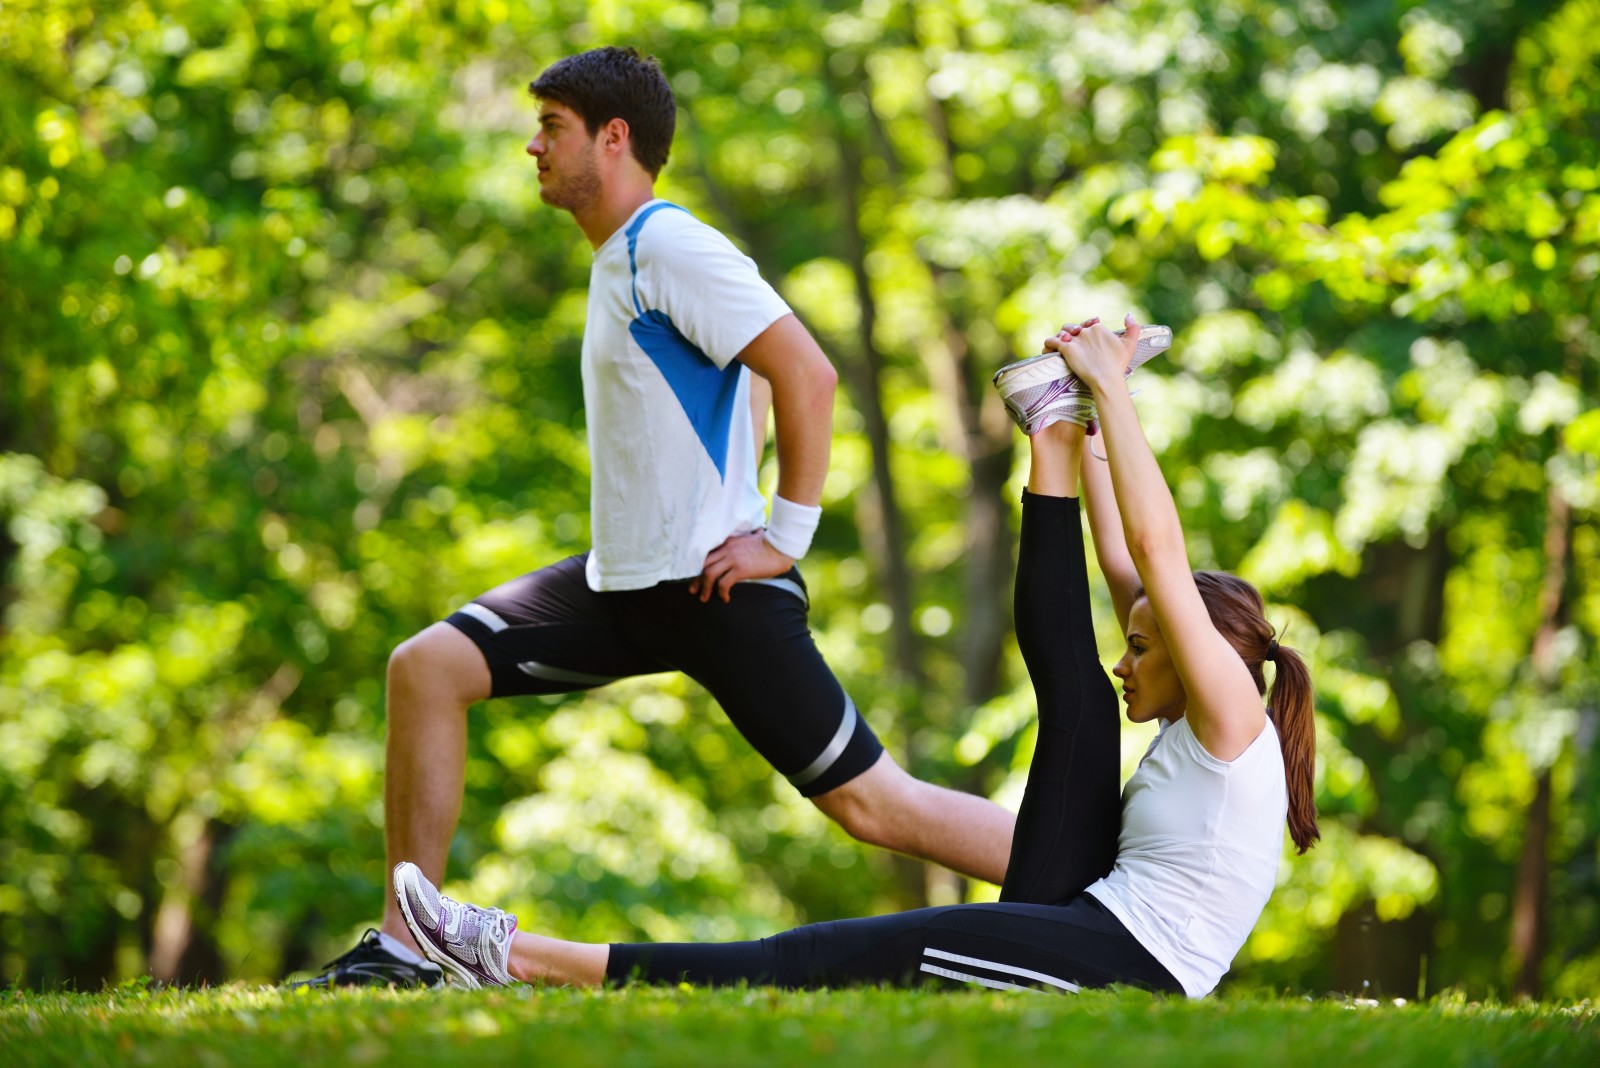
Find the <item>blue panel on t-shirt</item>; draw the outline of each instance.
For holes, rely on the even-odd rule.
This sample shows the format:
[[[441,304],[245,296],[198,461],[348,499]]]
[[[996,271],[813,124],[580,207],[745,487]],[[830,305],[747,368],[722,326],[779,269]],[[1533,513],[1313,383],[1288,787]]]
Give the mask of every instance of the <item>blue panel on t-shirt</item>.
[[[657,212],[666,209],[682,211],[686,214],[690,214],[687,210],[677,205],[662,201],[653,204],[640,213],[626,231],[630,269],[632,280],[632,299],[636,313],[643,314],[644,310],[639,298],[637,284],[638,273],[637,254],[637,245],[640,234],[646,221]]]
[[[682,335],[664,312],[651,309],[632,321],[628,328],[635,341],[660,371],[680,403],[721,477],[725,478],[726,462],[742,364],[734,360],[721,370],[696,346]]]

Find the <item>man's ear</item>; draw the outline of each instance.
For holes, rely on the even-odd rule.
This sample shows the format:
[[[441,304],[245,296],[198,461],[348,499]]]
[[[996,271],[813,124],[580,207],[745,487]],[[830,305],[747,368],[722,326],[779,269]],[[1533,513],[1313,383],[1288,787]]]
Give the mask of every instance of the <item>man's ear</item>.
[[[613,117],[600,130],[598,137],[602,150],[609,152],[616,151],[625,152],[629,151],[629,142],[631,134],[629,124],[623,119],[619,117]]]

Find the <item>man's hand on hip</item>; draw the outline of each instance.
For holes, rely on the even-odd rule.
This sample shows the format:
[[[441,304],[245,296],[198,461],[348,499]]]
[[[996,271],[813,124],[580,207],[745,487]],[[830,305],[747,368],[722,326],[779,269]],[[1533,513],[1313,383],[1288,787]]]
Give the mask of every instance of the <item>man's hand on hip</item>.
[[[701,575],[690,582],[688,592],[707,603],[714,592],[725,603],[729,601],[734,583],[743,580],[775,577],[787,573],[793,566],[795,561],[773,547],[759,531],[747,534],[733,535],[707,555]]]

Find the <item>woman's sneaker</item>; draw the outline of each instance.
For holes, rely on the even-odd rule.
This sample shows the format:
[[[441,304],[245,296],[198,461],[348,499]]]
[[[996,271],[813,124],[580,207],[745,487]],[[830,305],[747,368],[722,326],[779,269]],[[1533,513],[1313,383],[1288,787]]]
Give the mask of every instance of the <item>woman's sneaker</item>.
[[[1001,368],[993,377],[993,382],[1014,422],[1030,437],[1052,423],[1067,420],[1087,427],[1095,420],[1096,410],[1091,394],[1069,370],[1063,357],[1053,352],[1019,361]],[[1153,325],[1143,327],[1125,375],[1129,375],[1156,355],[1170,348],[1173,333],[1168,326]]]
[[[995,374],[993,381],[1012,419],[1026,435],[1033,436],[1052,423],[1065,420],[1086,426],[1095,416],[1096,410],[1089,393],[1080,389],[1078,381],[1059,354],[1048,353],[1019,361],[1002,368]]]
[[[442,968],[449,983],[472,989],[488,986],[505,986],[515,984],[507,969],[510,947],[518,918],[501,910],[462,903],[440,894],[414,863],[402,862],[393,869],[393,885],[405,922],[426,956]]]

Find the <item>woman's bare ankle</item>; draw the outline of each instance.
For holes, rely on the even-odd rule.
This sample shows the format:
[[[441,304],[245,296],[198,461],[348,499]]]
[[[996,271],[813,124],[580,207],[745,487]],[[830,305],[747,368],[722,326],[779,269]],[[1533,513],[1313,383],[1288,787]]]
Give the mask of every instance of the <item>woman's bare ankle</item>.
[[[520,982],[570,986],[595,986],[605,982],[610,946],[566,941],[522,931],[514,933],[507,964],[508,973]]]
[[[1078,497],[1079,467],[1085,440],[1085,431],[1082,426],[1063,420],[1049,425],[1029,438],[1031,458],[1028,488],[1031,493],[1042,496]]]

